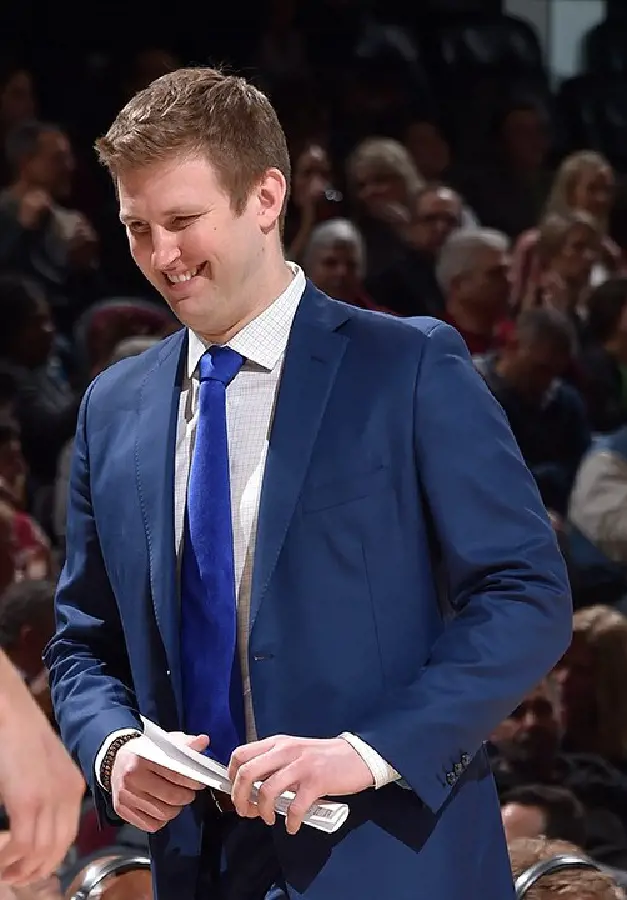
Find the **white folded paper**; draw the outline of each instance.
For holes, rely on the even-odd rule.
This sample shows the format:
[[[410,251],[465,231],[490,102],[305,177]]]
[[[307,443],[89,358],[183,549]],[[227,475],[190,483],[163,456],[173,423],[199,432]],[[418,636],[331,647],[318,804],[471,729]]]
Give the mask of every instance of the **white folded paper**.
[[[214,760],[185,746],[174,737],[146,718],[142,717],[145,732],[132,741],[132,748],[138,755],[207,786],[230,795],[232,787],[226,768]],[[319,800],[309,811],[304,819],[304,823],[323,832],[332,833],[338,830],[346,821],[349,811],[347,804]],[[279,813],[285,816],[295,795],[291,792],[287,791],[278,798],[275,809]],[[259,788],[260,784],[255,784],[255,791]]]

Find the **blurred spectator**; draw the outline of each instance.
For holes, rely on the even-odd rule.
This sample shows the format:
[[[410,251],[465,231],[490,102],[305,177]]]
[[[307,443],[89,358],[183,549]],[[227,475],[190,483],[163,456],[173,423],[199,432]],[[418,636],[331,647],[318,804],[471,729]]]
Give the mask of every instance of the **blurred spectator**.
[[[26,500],[26,481],[28,470],[22,452],[19,427],[13,419],[0,415],[0,499],[5,509],[12,510],[12,530],[15,555],[15,575],[16,579],[53,578],[57,573],[48,539],[34,518],[24,511]]]
[[[566,158],[556,174],[543,218],[555,214],[567,219],[572,212],[584,213],[592,219],[599,231],[601,240],[599,256],[590,274],[592,285],[598,284],[617,271],[622,265],[621,251],[608,236],[608,222],[614,198],[614,173],[608,161],[600,154],[590,151],[579,151]],[[513,274],[513,301],[517,305],[523,302],[524,298],[534,291],[538,283],[542,266],[537,253],[537,247],[540,234],[536,227],[520,236],[514,251]]]
[[[54,613],[54,602],[55,586],[52,582],[27,580],[12,585],[0,595],[0,647],[23,676],[31,691],[48,717],[53,716],[47,674],[42,662],[43,650],[52,637],[55,628]]]
[[[516,838],[533,838],[543,836],[550,839],[568,840],[579,846],[585,846],[585,812],[582,805],[571,791],[561,787],[542,785],[529,785],[513,789],[502,797],[502,815],[505,832],[508,843]]]
[[[627,780],[621,772],[599,756],[565,753],[561,751],[562,726],[560,719],[560,698],[559,687],[554,679],[548,678],[528,694],[492,737],[495,753],[492,764],[501,802],[516,788],[541,785],[560,787],[570,790],[584,808],[586,825],[585,848],[594,858],[607,864],[625,868],[627,863]]]
[[[313,231],[303,259],[303,266],[306,274],[318,288],[334,298],[359,307],[373,309],[378,309],[365,291],[363,280],[365,269],[365,249],[363,241],[356,226],[347,219],[333,219],[317,226]]]
[[[610,872],[574,866],[566,866],[543,875],[524,893],[524,900],[551,900],[556,897],[566,900],[624,900],[625,895]],[[559,856],[578,857],[586,856],[576,844],[561,840],[551,840],[546,837],[521,838],[512,842],[509,846],[510,859],[513,873],[515,879],[537,864],[554,859]]]
[[[346,168],[348,188],[354,208],[354,217],[365,240],[367,263],[367,278],[374,278],[394,264],[405,248],[405,234],[412,217],[413,200],[424,183],[406,149],[399,142],[385,138],[371,138],[360,143],[348,159]]]
[[[285,242],[288,248],[288,258],[299,263],[311,236],[311,232],[317,224],[327,219],[337,217],[343,195],[333,186],[331,161],[325,148],[318,144],[312,143],[306,145],[296,158],[293,168],[292,193],[286,217],[285,228]]]
[[[591,426],[595,432],[604,433],[613,432],[627,423],[627,277],[610,279],[593,290],[587,302],[586,343],[581,361],[583,381]]]
[[[561,380],[572,362],[575,344],[575,333],[566,315],[552,309],[534,309],[522,313],[505,345],[493,354],[477,359],[477,366],[495,397],[504,409],[523,456],[535,478],[546,506],[561,515],[565,513],[572,484],[582,458],[590,444],[591,436],[583,402],[576,390]]]
[[[78,407],[78,399],[61,376],[52,356],[54,329],[48,305],[39,287],[32,282],[18,276],[0,275],[0,320],[3,325],[0,335],[0,364],[13,375],[17,386],[15,414],[20,426],[24,455],[36,487],[50,484],[54,478],[58,455],[61,449],[74,432]]]
[[[261,71],[263,80],[270,92],[275,85],[288,81],[303,79],[311,75],[304,37],[297,23],[297,12],[298,4],[293,0],[270,0],[269,7],[264,17],[264,27],[259,38],[259,43],[255,53],[256,65]]]
[[[571,212],[564,214],[550,214],[542,223],[539,230],[536,251],[538,263],[537,280],[528,284],[528,291],[522,299],[522,309],[546,306],[560,310],[570,318],[580,339],[584,337],[587,299],[589,295],[590,275],[594,265],[599,258],[600,232],[594,220],[587,213]]]
[[[0,266],[4,271],[13,270],[32,277],[44,286],[59,326],[66,331],[76,311],[96,300],[101,287],[98,268],[98,239],[91,225],[81,213],[61,206],[69,199],[75,165],[74,155],[67,135],[56,125],[30,121],[12,130],[7,139],[6,152],[12,175],[10,186],[0,194]]]
[[[617,604],[622,610],[626,607],[627,589],[627,426],[595,443],[580,465],[570,497],[566,533],[571,584],[575,608],[600,603]]]
[[[405,126],[402,133],[402,140],[413,160],[420,175],[428,182],[445,182],[451,163],[451,149],[443,130],[435,120],[423,119],[412,117]]]
[[[457,185],[483,225],[502,231],[513,239],[536,223],[546,197],[548,181],[546,168],[551,147],[551,137],[546,112],[533,102],[513,102],[497,112],[491,127],[492,152],[483,153],[480,164],[460,173]]]
[[[576,611],[573,624],[573,637],[571,646],[555,669],[555,678],[559,684],[564,728],[563,745],[567,752],[599,754],[627,774],[627,696],[623,687],[627,681],[627,618],[616,610],[600,605]]]
[[[15,60],[6,60],[0,66],[0,187],[4,187],[10,180],[10,172],[5,153],[5,144],[8,134],[15,128],[24,122],[33,119],[37,112],[37,103],[34,90],[32,75],[26,66]]]
[[[458,330],[464,339],[471,355],[484,355],[496,349],[503,342],[509,299],[509,239],[502,233],[487,229],[459,231],[450,236],[444,245],[436,266],[436,275],[445,300],[444,319]]]
[[[367,280],[367,287],[379,306],[389,308],[400,315],[408,316],[425,314],[440,317],[444,309],[444,298],[436,274],[436,263],[441,250],[449,236],[462,225],[462,201],[458,194],[450,188],[439,185],[429,185],[417,190],[409,200],[409,218],[406,225],[398,228],[399,242],[396,254],[388,266]]]

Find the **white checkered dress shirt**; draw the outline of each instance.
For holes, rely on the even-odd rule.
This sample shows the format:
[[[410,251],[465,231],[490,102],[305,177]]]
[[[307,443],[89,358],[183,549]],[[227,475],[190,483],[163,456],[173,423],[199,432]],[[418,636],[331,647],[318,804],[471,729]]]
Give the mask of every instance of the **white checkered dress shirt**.
[[[248,653],[250,599],[259,503],[274,407],[287,343],[295,314],[306,285],[305,276],[298,266],[290,264],[295,276],[286,289],[275,301],[228,342],[228,346],[244,357],[244,364],[226,390],[227,431],[229,450],[236,596],[237,600],[238,640],[245,705],[246,734],[248,742],[256,739],[250,684]],[[194,333],[189,331],[187,366],[180,396],[175,455],[175,490],[174,507],[175,545],[178,564],[181,559],[187,490],[198,416],[199,362],[208,346]],[[375,785],[380,787],[400,777],[370,746],[354,735],[344,734],[347,739],[371,769]],[[99,751],[96,767],[98,774],[107,748],[113,739],[124,732],[114,732]]]

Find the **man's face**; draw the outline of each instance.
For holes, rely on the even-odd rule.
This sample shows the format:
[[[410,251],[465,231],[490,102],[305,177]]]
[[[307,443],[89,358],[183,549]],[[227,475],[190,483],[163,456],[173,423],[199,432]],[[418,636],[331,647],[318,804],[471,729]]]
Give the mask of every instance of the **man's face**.
[[[561,735],[561,726],[556,702],[546,684],[541,684],[526,696],[508,719],[507,738],[503,743],[508,756],[528,764],[539,763],[545,764],[553,759],[558,749]]]
[[[280,174],[271,170],[259,188],[252,192],[241,215],[234,212],[229,197],[219,182],[214,168],[204,157],[174,157],[162,163],[121,173],[118,178],[120,217],[126,227],[132,256],[145,277],[161,294],[179,320],[203,335],[222,335],[252,311],[263,293],[259,285],[266,247],[265,235],[279,217],[285,190]]]
[[[508,368],[508,376],[519,393],[527,397],[533,402],[540,402],[555,380],[563,376],[571,361],[570,355],[557,348],[549,341],[541,341],[535,342],[521,341],[507,351],[511,354],[511,362]]]
[[[359,268],[360,262],[357,248],[352,242],[339,240],[320,248],[315,254],[312,260],[307,273],[315,285],[331,297],[350,303],[355,302],[360,286]]]
[[[51,129],[40,136],[37,150],[25,164],[25,173],[27,178],[33,185],[49,192],[54,198],[63,199],[69,195],[71,188],[75,162],[71,146],[67,136],[61,132]]]
[[[492,315],[497,319],[503,316],[507,310],[510,291],[510,259],[506,252],[486,246],[476,254],[473,267],[471,271],[458,279],[458,289],[461,302],[472,310]]]
[[[424,252],[436,256],[448,238],[454,230],[460,226],[462,213],[461,202],[457,194],[446,187],[426,192],[418,199],[411,233],[412,243]]]

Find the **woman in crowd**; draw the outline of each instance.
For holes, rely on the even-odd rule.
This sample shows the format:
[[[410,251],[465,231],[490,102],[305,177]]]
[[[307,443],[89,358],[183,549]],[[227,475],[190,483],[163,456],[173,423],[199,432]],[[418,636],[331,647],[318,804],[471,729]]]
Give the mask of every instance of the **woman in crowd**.
[[[611,166],[603,156],[593,151],[578,151],[565,158],[555,177],[545,212],[545,219],[554,214],[566,216],[574,212],[587,214],[596,223],[601,235],[601,241],[599,258],[590,273],[591,286],[601,283],[621,269],[623,262],[620,250],[608,235],[608,221],[614,198],[615,177]],[[542,262],[537,251],[541,229],[535,228],[522,234],[518,240],[513,254],[512,273],[512,302],[516,308],[530,292],[534,290],[541,275]]]

